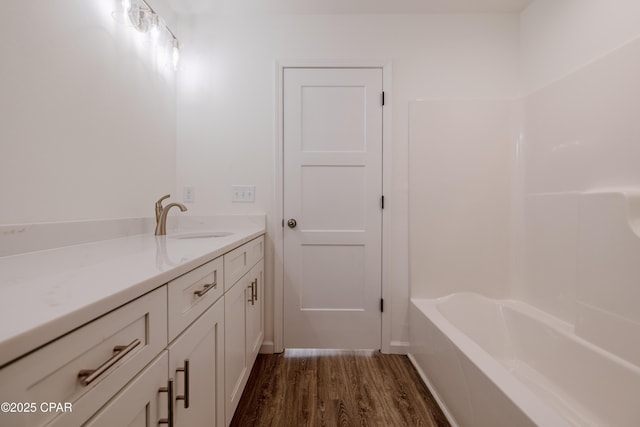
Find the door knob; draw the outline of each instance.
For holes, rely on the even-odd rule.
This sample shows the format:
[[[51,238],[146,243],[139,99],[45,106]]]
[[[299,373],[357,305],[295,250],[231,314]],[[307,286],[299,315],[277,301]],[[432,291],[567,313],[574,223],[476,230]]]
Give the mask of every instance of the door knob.
[[[294,219],[289,219],[287,222],[288,227],[293,229],[294,228],[297,226],[297,221]]]

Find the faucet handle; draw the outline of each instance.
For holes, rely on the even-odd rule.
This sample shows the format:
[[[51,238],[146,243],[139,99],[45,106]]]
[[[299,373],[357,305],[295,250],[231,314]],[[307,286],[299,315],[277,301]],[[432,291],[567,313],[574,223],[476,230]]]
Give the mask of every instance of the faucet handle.
[[[163,208],[162,203],[162,201],[170,197],[170,194],[166,194],[168,195],[163,196],[156,202],[155,206],[156,222],[158,222]]]
[[[170,194],[168,194],[163,196],[158,200],[157,204],[158,203],[162,204],[161,203],[162,201],[170,197]]]

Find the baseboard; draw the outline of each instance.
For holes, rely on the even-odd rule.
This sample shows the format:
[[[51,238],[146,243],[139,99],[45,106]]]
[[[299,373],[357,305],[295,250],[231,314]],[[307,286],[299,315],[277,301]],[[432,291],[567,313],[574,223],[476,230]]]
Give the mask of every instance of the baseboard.
[[[391,341],[389,348],[389,354],[394,354],[407,355],[409,352],[409,342],[401,341]]]
[[[273,354],[276,352],[274,351],[275,347],[273,341],[263,341],[263,342],[259,351],[260,354]]]
[[[408,353],[407,355],[412,364],[427,387],[431,393],[446,417],[452,427],[459,427],[459,426],[438,394],[428,379],[426,375],[422,369],[411,354],[412,353]]]

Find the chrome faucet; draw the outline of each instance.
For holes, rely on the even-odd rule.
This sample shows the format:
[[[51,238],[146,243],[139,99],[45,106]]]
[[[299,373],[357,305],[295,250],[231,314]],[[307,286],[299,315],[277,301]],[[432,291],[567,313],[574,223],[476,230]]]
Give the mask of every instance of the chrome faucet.
[[[167,215],[169,211],[172,207],[179,207],[182,212],[187,211],[187,208],[183,204],[179,203],[171,203],[166,206],[162,207],[162,201],[170,197],[170,195],[165,195],[157,201],[155,206],[156,218],[156,224],[155,235],[166,235],[166,227]]]

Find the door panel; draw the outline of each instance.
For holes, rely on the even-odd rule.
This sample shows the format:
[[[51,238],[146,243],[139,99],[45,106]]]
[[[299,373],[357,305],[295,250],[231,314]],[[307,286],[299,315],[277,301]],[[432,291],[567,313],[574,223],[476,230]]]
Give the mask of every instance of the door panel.
[[[301,171],[301,198],[302,216],[305,220],[305,228],[311,230],[355,230],[362,231],[365,227],[365,209],[364,205],[366,186],[366,173],[365,168],[358,166],[302,166]]]
[[[301,310],[342,310],[363,311],[365,307],[365,296],[366,290],[365,283],[365,245],[327,245],[315,244],[313,245],[302,245],[301,297],[299,305]]]
[[[328,152],[341,152],[348,151],[363,152],[366,146],[365,117],[363,107],[366,97],[365,87],[351,86],[302,86],[303,105],[302,114],[302,151],[307,152],[319,151]],[[339,126],[326,126],[327,122],[339,124]],[[341,100],[337,104],[336,100]]]
[[[381,320],[379,305],[381,294],[381,246],[382,216],[380,202],[382,183],[382,69],[307,69],[297,68],[284,70],[284,205],[285,221],[292,217],[298,222],[295,228],[285,227],[284,240],[285,348],[380,348]]]

